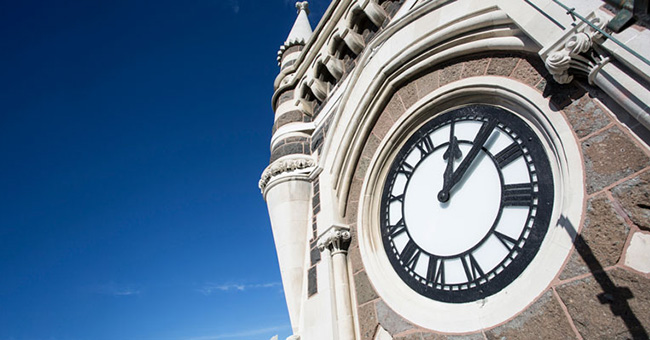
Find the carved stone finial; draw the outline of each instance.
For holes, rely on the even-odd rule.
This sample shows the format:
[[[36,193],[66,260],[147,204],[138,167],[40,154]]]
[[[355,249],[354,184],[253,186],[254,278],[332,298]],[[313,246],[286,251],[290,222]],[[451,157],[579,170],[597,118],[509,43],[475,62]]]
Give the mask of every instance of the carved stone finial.
[[[348,247],[351,239],[350,229],[344,226],[333,226],[325,233],[320,237],[317,246],[322,253],[326,248],[330,250],[332,254],[343,252],[347,252]]]
[[[593,42],[601,37],[601,33],[589,25],[585,24],[576,27],[574,33],[563,42],[558,49],[548,55],[545,62],[546,67],[553,76],[555,81],[561,84],[567,84],[573,80],[573,76],[568,71],[580,73],[587,75],[590,83],[591,83],[596,74],[609,59],[601,55],[595,47]],[[607,24],[606,20],[598,16],[595,16],[589,21],[595,26],[602,30]]]
[[[310,13],[309,10],[309,5],[307,1],[304,1],[300,2],[296,2],[295,6],[298,11],[298,12],[303,11],[305,11],[307,15],[308,14]]]

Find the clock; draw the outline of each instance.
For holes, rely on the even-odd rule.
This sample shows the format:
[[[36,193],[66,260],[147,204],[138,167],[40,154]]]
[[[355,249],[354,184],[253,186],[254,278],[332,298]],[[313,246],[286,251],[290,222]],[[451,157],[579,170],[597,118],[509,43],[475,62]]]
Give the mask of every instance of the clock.
[[[485,298],[502,290],[519,277],[535,257],[549,228],[554,199],[553,175],[546,152],[540,139],[527,123],[513,112],[497,106],[473,104],[454,109],[437,115],[413,132],[394,157],[384,181],[379,213],[380,232],[385,252],[393,269],[405,284],[421,295],[434,300],[450,303],[465,303]]]

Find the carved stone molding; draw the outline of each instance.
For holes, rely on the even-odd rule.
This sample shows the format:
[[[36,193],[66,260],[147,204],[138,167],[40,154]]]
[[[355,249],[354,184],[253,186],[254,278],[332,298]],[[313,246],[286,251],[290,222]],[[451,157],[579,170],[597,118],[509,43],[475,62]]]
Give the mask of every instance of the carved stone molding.
[[[263,171],[258,185],[262,192],[264,192],[264,190],[272,178],[284,173],[292,172],[315,167],[316,165],[315,161],[309,156],[296,155],[289,158],[282,158],[271,164]]]
[[[344,226],[335,225],[330,228],[323,234],[319,238],[318,243],[318,247],[321,252],[325,250],[325,249],[329,249],[332,255],[339,253],[346,253],[350,242],[351,236],[350,232],[348,227]]]
[[[560,42],[555,49],[546,52],[545,64],[555,81],[561,84],[567,84],[573,80],[573,75],[570,73],[580,73],[587,76],[590,83],[592,83],[596,73],[609,61],[608,57],[603,56],[596,46],[595,42],[602,38],[602,34],[586,23],[577,24],[571,34]],[[607,24],[606,19],[592,14],[590,20],[592,24],[602,30]]]

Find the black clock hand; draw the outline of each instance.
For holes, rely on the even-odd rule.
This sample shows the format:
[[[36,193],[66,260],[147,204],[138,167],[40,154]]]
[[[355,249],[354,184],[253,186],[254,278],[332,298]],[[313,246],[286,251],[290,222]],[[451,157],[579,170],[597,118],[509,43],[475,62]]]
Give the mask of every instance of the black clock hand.
[[[485,143],[497,124],[496,120],[489,120],[482,125],[473,142],[473,145],[469,152],[452,175],[449,181],[445,179],[442,190],[438,193],[438,198],[440,202],[446,202],[449,198],[449,194],[454,185],[458,183],[461,179],[478,154],[478,153]],[[442,198],[446,198],[446,200],[440,199]]]
[[[443,188],[448,186],[452,180],[453,168],[454,160],[462,157],[462,153],[458,146],[458,142],[457,137],[454,136],[454,123],[452,120],[450,127],[450,138],[449,145],[446,151],[443,155],[443,159],[447,159],[447,165],[445,170],[443,174]],[[442,190],[438,195],[438,199],[440,202],[444,202],[448,201],[449,197],[449,191],[443,192]]]

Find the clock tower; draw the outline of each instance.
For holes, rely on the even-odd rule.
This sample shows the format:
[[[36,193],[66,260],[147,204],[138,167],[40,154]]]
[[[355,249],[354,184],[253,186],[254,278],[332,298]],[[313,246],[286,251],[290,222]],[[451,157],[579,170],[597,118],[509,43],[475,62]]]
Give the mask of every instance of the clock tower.
[[[271,104],[275,112],[270,161],[259,184],[268,206],[293,333],[291,339],[381,340],[472,339],[647,339],[650,335],[650,152],[650,34],[647,2],[633,1],[621,8],[602,1],[561,0],[501,1],[334,0],[313,30],[306,1],[297,3],[297,19],[278,55],[279,71]]]

